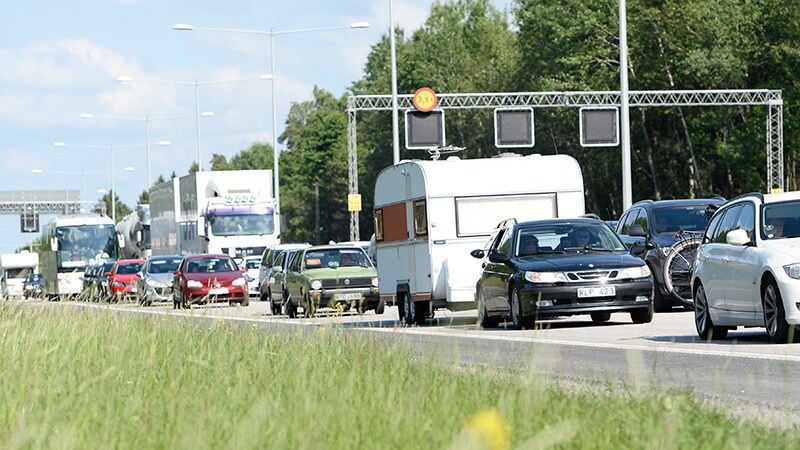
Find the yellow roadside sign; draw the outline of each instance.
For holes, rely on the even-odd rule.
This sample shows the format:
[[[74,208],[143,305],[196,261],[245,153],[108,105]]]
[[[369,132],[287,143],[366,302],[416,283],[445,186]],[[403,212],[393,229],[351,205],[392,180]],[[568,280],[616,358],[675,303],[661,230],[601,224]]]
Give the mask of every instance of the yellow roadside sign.
[[[357,211],[361,211],[362,207],[361,198],[361,194],[348,194],[348,211],[352,212]]]

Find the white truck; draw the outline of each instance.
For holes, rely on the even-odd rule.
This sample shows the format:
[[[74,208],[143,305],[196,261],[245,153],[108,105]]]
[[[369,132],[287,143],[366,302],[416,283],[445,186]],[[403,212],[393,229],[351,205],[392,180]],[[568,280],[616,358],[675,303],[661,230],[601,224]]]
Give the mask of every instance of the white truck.
[[[481,262],[470,255],[471,250],[484,247],[497,225],[505,219],[514,218],[520,221],[562,217],[576,217],[585,214],[583,178],[580,167],[576,160],[566,155],[529,155],[505,154],[496,158],[463,160],[456,157],[435,161],[404,161],[383,170],[377,177],[374,199],[377,265],[381,298],[388,304],[399,305],[401,319],[409,323],[419,323],[432,315],[435,308],[456,311],[474,309],[475,288],[482,269]]]
[[[140,204],[135,211],[125,216],[121,221],[116,224],[115,229],[123,238],[124,244],[120,249],[120,259],[144,259],[152,255],[152,247],[150,235],[151,222],[150,209],[148,204]]]
[[[272,170],[243,170],[239,171],[203,171],[170,180],[152,187],[149,193],[150,204],[152,255],[180,255],[204,253],[224,253],[236,258],[253,255],[261,255],[266,248],[279,243],[280,227],[272,190]]]
[[[18,253],[0,255],[0,289],[3,298],[16,297],[20,297],[23,295],[24,281],[29,274],[38,272],[39,258],[39,254],[26,251]]]

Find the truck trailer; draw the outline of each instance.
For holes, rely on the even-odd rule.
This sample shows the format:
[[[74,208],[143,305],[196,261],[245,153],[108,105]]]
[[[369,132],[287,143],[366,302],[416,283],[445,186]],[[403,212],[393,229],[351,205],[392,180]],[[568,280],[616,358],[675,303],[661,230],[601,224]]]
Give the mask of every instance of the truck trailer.
[[[519,221],[563,217],[576,217],[585,214],[583,179],[577,160],[567,155],[529,155],[505,154],[501,157],[464,160],[455,157],[433,161],[402,161],[383,170],[377,177],[374,200],[376,255],[381,298],[389,305],[398,305],[401,318],[407,323],[419,323],[432,316],[435,309],[461,311],[475,308],[475,289],[482,270],[481,261],[470,256],[471,251],[484,246],[499,223],[512,217]]]
[[[280,225],[276,211],[276,204],[272,191],[272,170],[242,170],[238,171],[203,171],[170,180],[152,187],[149,192],[150,206],[152,255],[182,255],[204,253],[222,253],[236,258],[253,255],[261,255],[266,248],[279,243]]]
[[[125,216],[121,221],[116,224],[115,229],[122,237],[124,243],[120,250],[120,259],[144,259],[152,255],[152,246],[150,236],[151,220],[149,204],[139,204],[135,211]]]

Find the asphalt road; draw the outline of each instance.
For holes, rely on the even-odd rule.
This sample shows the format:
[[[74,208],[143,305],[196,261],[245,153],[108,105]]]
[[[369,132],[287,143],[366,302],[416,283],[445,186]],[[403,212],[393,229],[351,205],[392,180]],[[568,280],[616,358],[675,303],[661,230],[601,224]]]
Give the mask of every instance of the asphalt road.
[[[612,314],[611,322],[595,326],[587,315],[541,321],[541,329],[522,331],[503,328],[482,330],[477,325],[474,311],[461,313],[437,311],[436,317],[424,326],[405,328],[399,323],[397,308],[388,308],[382,316],[369,312],[362,316],[352,313],[335,314],[322,312],[314,319],[290,319],[285,316],[271,316],[267,303],[252,301],[248,307],[231,307],[226,304],[195,306],[189,311],[176,311],[166,304],[145,308],[130,304],[101,305],[70,302],[58,303],[37,302],[54,307],[106,308],[127,313],[149,315],[186,316],[239,322],[249,327],[255,322],[263,332],[295,331],[299,327],[340,327],[350,332],[368,333],[409,346],[418,353],[461,364],[520,369],[556,382],[576,386],[605,388],[611,385],[642,387],[655,386],[666,389],[689,390],[702,400],[711,402],[737,415],[780,424],[800,424],[800,411],[794,386],[800,369],[800,345],[776,345],[771,343],[763,328],[741,329],[731,332],[725,341],[701,342],[696,333],[691,312],[677,309],[670,313],[657,313],[651,324],[634,325],[627,313]]]

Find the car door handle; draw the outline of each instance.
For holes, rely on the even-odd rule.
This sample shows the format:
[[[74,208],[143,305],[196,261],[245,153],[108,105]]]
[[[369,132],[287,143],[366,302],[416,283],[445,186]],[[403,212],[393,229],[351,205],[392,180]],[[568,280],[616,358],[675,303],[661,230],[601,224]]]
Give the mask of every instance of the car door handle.
[[[482,264],[482,268],[485,268],[486,267],[486,263],[484,261]]]

